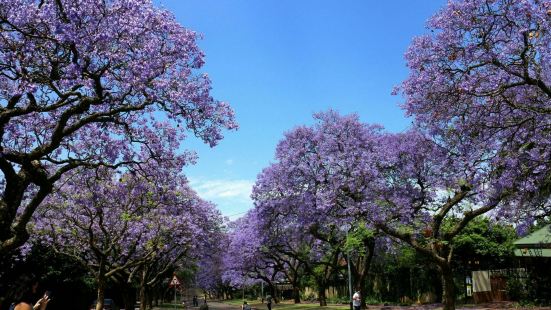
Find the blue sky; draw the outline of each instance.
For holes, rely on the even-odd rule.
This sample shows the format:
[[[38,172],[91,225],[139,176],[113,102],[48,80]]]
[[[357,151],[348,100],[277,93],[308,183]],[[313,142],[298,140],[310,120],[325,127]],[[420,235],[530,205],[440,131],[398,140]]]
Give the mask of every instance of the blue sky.
[[[228,101],[235,110],[240,127],[239,131],[226,133],[225,139],[214,149],[193,140],[185,141],[184,147],[198,151],[199,159],[198,164],[185,169],[193,187],[204,198],[217,204],[224,215],[236,218],[252,206],[249,195],[258,173],[273,161],[275,146],[285,132],[299,125],[312,123],[312,113],[332,108],[344,114],[358,113],[363,121],[381,124],[391,131],[400,131],[408,127],[410,123],[398,106],[402,98],[390,94],[393,88],[408,75],[403,56],[413,36],[425,33],[425,21],[445,4],[445,0],[347,1],[282,0],[157,0],[156,3],[173,12],[181,24],[202,34],[205,38],[198,43],[206,54],[206,64],[203,71],[208,73],[213,82],[213,95],[220,100]]]

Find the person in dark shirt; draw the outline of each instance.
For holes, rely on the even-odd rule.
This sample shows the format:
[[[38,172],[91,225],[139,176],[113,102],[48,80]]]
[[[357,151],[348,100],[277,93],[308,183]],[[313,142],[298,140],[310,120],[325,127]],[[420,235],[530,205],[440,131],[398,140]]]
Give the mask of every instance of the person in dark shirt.
[[[244,301],[242,306],[242,310],[251,310],[250,304],[249,306],[247,302],[248,301]]]

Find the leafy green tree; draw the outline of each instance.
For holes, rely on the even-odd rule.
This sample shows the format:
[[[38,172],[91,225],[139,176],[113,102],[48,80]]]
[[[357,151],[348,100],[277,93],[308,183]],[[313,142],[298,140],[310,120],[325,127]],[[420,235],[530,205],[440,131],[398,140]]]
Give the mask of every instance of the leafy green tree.
[[[485,217],[475,219],[468,224],[462,232],[453,239],[455,257],[454,260],[457,264],[459,268],[463,267],[466,269],[480,269],[497,268],[510,266],[514,254],[513,252],[514,248],[513,243],[518,237],[514,228],[510,225],[502,224]],[[453,221],[448,223],[452,225]]]
[[[370,228],[363,222],[359,222],[351,230],[347,236],[344,251],[347,253],[346,258],[350,265],[352,274],[353,287],[360,290],[360,294],[362,301],[362,305],[366,307],[367,286],[366,284],[372,260],[375,254],[376,243],[379,232]]]

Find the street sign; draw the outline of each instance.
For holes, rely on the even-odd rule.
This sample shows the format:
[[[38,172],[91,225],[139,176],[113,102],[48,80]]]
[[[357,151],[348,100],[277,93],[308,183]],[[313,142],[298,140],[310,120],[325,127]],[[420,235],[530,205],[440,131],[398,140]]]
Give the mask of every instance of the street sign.
[[[174,287],[174,307],[176,307],[177,301],[177,287],[179,287],[181,283],[180,282],[176,275],[175,273],[169,284],[169,287]]]
[[[173,277],[171,281],[170,282],[169,287],[177,286],[181,286],[179,285],[181,284],[179,280],[176,276],[177,275],[173,275]]]

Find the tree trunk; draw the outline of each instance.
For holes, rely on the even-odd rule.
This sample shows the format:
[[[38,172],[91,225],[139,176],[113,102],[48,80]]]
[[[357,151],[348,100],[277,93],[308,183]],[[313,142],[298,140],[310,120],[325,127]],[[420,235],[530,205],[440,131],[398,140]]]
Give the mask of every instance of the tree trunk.
[[[368,291],[366,286],[367,285],[363,284],[360,286],[360,290],[361,308],[363,309],[367,309],[366,299],[367,291]]]
[[[366,242],[366,247],[368,252],[366,257],[362,258],[364,259],[362,266],[362,270],[359,273],[357,279],[358,283],[356,285],[360,288],[361,308],[367,309],[366,299],[367,293],[367,288],[366,281],[374,254],[375,242],[374,238],[370,238]]]
[[[293,295],[294,303],[296,304],[301,303],[300,296],[300,291],[299,287],[295,284],[293,286]]]
[[[105,277],[105,264],[103,259],[100,260],[100,261],[97,279],[97,293],[96,310],[103,310],[105,295],[106,278]]]
[[[146,299],[148,307],[148,309],[153,309],[153,296],[150,294],[146,294]]]
[[[125,306],[125,309],[134,309],[134,307],[136,300],[136,293],[134,289],[129,285],[131,284],[127,284],[126,286],[122,288],[122,290],[123,294],[122,294],[124,306]]]
[[[278,299],[277,295],[277,291],[275,285],[274,285],[270,283],[268,286],[268,290],[270,293],[271,298],[272,296],[272,303],[275,304],[279,302]]]
[[[440,270],[442,279],[442,291],[443,289],[442,301],[444,306],[443,310],[455,310],[455,289],[452,269],[449,263],[444,263],[439,265]]]
[[[30,211],[29,206],[23,203],[24,196],[30,184],[28,180],[24,181],[18,178],[17,180],[8,181],[4,188],[4,194],[0,201],[0,255],[7,255],[23,245],[28,240],[30,236],[25,224],[31,219],[25,219],[16,215],[18,210]],[[39,191],[35,194],[28,198],[36,201],[35,207],[41,203],[52,190],[53,184],[44,184],[39,187]],[[21,221],[18,223],[19,229],[13,230],[13,224],[17,221]],[[22,171],[26,174],[32,173],[37,171],[30,171],[25,167]]]
[[[144,270],[146,269],[142,270],[142,275],[140,280],[139,293],[140,306],[140,310],[146,310],[147,301],[146,294],[146,270]]]
[[[318,297],[320,306],[327,306],[327,303],[325,291],[325,286],[320,286],[318,289]]]
[[[147,300],[146,294],[146,290],[145,285],[141,285],[140,288],[139,294],[140,306],[140,310],[146,310]]]

